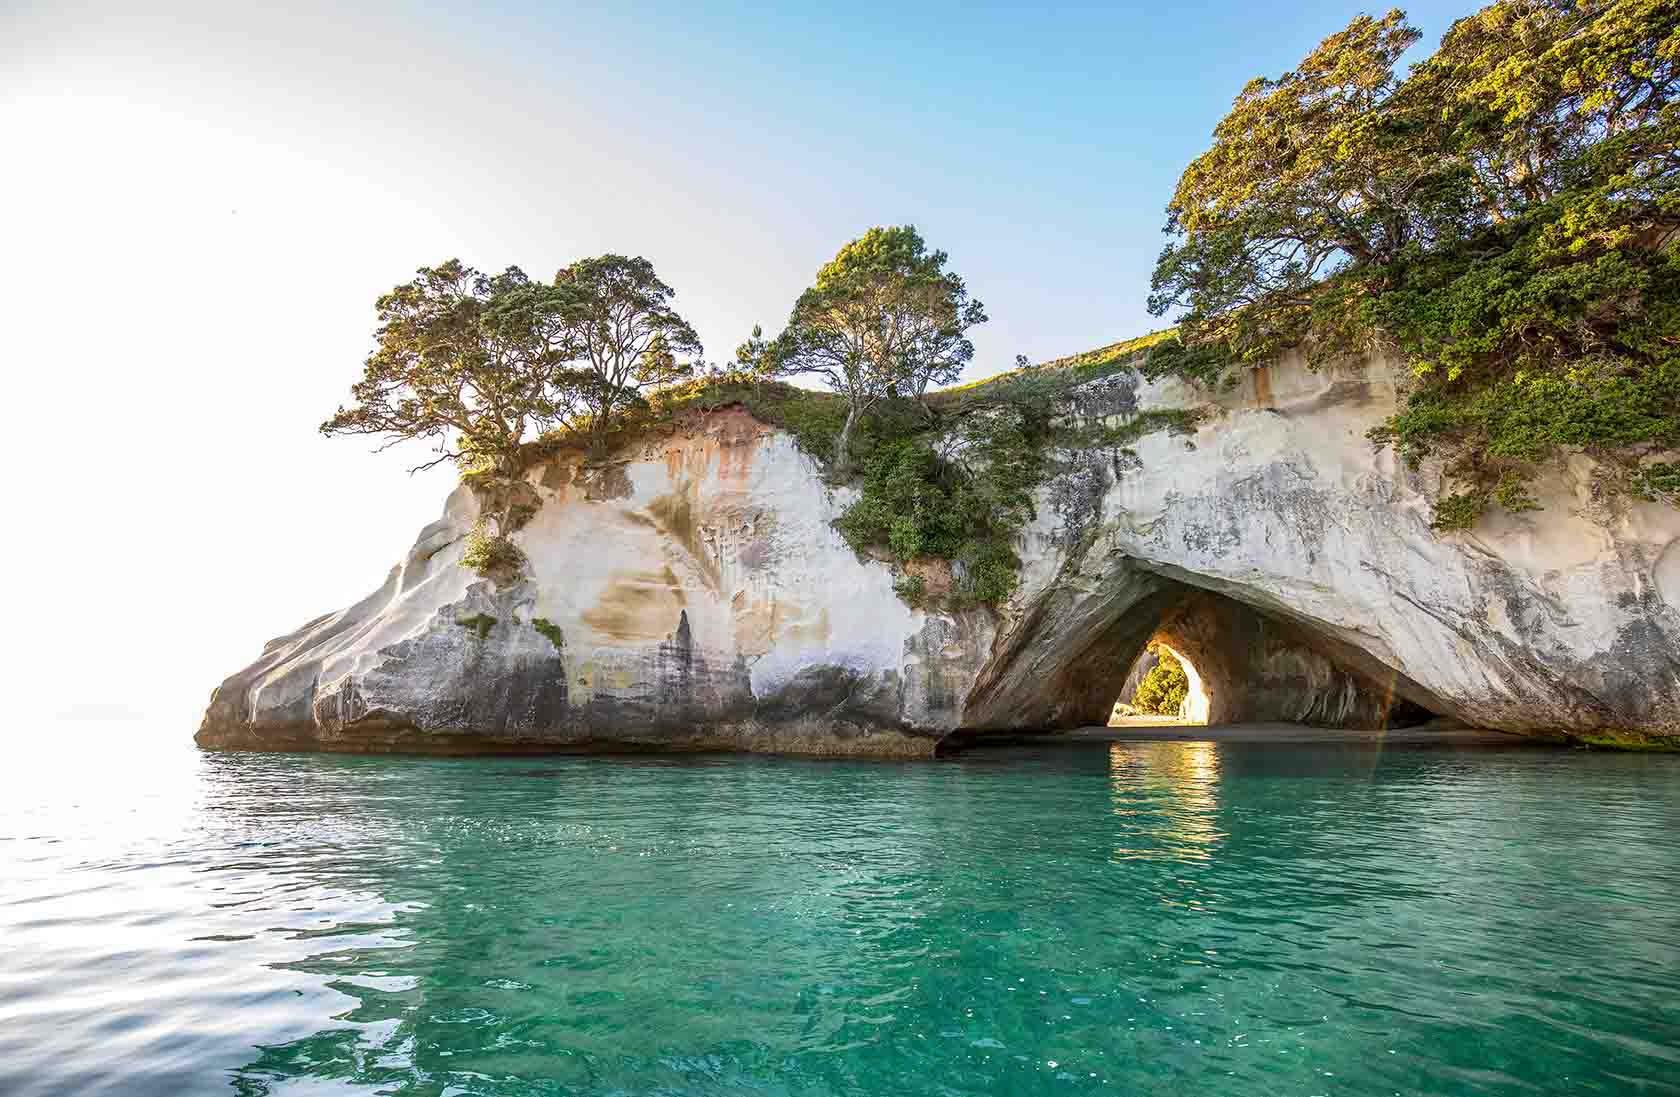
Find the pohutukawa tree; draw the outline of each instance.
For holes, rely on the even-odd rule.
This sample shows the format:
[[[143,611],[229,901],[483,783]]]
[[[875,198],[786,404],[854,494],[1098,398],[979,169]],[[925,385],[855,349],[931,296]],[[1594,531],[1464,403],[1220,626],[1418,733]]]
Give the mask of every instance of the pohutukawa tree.
[[[1149,309],[1158,316],[1175,307],[1188,307],[1180,325],[1189,339],[1221,339],[1246,357],[1263,357],[1300,339],[1316,285],[1347,262],[1380,262],[1398,255],[1416,234],[1411,197],[1432,169],[1428,158],[1396,139],[1395,126],[1378,110],[1399,86],[1392,67],[1420,35],[1397,9],[1379,20],[1360,15],[1278,79],[1256,78],[1244,88],[1214,132],[1214,144],[1187,167],[1168,206],[1166,232],[1179,239],[1163,251],[1154,275]]]
[[[672,289],[657,278],[648,260],[611,255],[576,262],[559,272],[552,286],[534,282],[516,267],[491,277],[450,259],[378,299],[377,345],[352,391],[353,401],[319,427],[324,435],[366,434],[387,436],[384,448],[411,439],[429,440],[438,456],[414,471],[450,460],[489,467],[501,476],[517,473],[522,443],[552,427],[568,427],[599,444],[628,409],[645,403],[648,391],[691,374],[693,366],[677,356],[701,353],[696,333],[671,307]]]
[[[1452,25],[1437,52],[1401,81],[1393,69],[1401,53],[1421,37],[1398,9],[1379,20],[1360,15],[1278,79],[1258,78],[1246,85],[1214,132],[1214,143],[1185,169],[1167,211],[1168,244],[1155,269],[1150,307],[1157,316],[1182,307],[1181,330],[1185,342],[1216,342],[1240,361],[1261,359],[1302,339],[1333,275],[1352,272],[1364,297],[1397,287],[1422,257],[1467,244],[1483,257],[1508,249],[1538,215],[1590,237],[1570,244],[1574,254],[1609,241],[1618,225],[1665,224],[1675,220],[1676,135],[1680,127],[1680,5],[1673,0],[1501,0]],[[1595,207],[1566,210],[1559,202],[1572,196]]]
[[[553,285],[534,283],[516,267],[491,277],[450,259],[378,299],[377,345],[352,391],[353,401],[320,426],[322,434],[380,434],[388,439],[382,449],[406,440],[430,440],[437,455],[411,472],[452,460],[474,474],[496,532],[481,521],[469,537],[462,563],[497,581],[520,572],[525,558],[509,536],[535,509],[517,490],[524,443],[552,427],[567,427],[600,447],[626,410],[645,403],[647,391],[687,375],[693,367],[676,356],[701,352],[694,330],[669,307],[674,292],[657,278],[646,259],[609,255],[572,264],[558,273]]]
[[[848,401],[847,417],[834,445],[837,463],[844,467],[850,460],[850,438],[859,420],[885,399],[895,396],[921,400],[930,386],[954,382],[975,351],[966,331],[987,319],[982,303],[969,297],[963,278],[945,268],[948,257],[943,251],[930,252],[913,226],[874,228],[845,246],[817,272],[815,284],[799,296],[782,335],[758,350],[767,372],[819,376]]]
[[[418,471],[446,461],[487,461],[504,474],[514,469],[522,440],[561,419],[568,396],[559,383],[558,371],[572,352],[561,296],[512,267],[498,275],[486,275],[452,258],[434,268],[421,268],[416,278],[377,299],[376,348],[366,360],[362,379],[352,386],[353,404],[342,407],[319,427],[323,435],[360,434],[387,436],[383,449],[416,438],[432,442],[438,456],[410,471]]]
[[[1537,505],[1524,485],[1559,445],[1585,448],[1611,461],[1633,492],[1680,500],[1680,278],[1680,0],[1499,0],[1452,25],[1436,53],[1399,80],[1393,66],[1418,36],[1398,10],[1376,20],[1363,15],[1326,40],[1291,73],[1249,83],[1215,131],[1213,145],[1186,169],[1168,209],[1169,244],[1155,269],[1150,307],[1157,315],[1183,308],[1178,341],[1155,348],[1144,370],[1213,382],[1233,364],[1257,362],[1298,344],[1319,358],[1381,345],[1404,354],[1417,377],[1403,408],[1372,436],[1414,461],[1436,451],[1451,458],[1444,471],[1459,488],[1436,505],[1437,528],[1467,527],[1492,503],[1517,512]]]
[[[559,377],[574,401],[566,421],[589,436],[595,449],[603,446],[625,412],[646,405],[648,392],[692,376],[703,348],[695,329],[672,308],[673,289],[658,278],[646,258],[606,255],[573,263],[558,273],[553,286],[564,302],[561,313],[570,342],[571,362]]]

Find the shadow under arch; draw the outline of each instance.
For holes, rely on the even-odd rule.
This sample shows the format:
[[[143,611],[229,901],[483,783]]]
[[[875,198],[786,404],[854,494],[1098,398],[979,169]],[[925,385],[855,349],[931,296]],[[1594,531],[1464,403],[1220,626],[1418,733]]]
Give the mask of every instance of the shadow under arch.
[[[1151,642],[1164,645],[1195,670],[1207,709],[1194,714],[1209,725],[1282,722],[1334,728],[1371,729],[1411,726],[1451,712],[1439,699],[1332,628],[1288,607],[1239,598],[1203,578],[1129,559],[1116,560],[1099,585],[1054,593],[1002,637],[963,711],[963,727],[949,739],[953,746],[974,732],[1051,730],[1107,725],[1117,699],[1136,683],[1120,684]]]

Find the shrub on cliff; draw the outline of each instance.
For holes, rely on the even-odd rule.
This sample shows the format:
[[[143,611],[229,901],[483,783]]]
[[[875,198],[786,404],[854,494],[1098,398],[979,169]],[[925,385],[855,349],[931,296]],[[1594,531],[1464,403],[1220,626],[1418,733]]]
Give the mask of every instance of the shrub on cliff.
[[[1675,0],[1500,0],[1452,26],[1436,53],[1400,80],[1394,62],[1419,36],[1400,12],[1357,18],[1280,78],[1251,81],[1215,132],[1214,145],[1186,169],[1168,209],[1169,244],[1156,267],[1150,308],[1158,314],[1181,307],[1180,340],[1157,348],[1146,370],[1212,383],[1236,364],[1262,361],[1289,346],[1304,346],[1313,359],[1376,346],[1397,347],[1418,377],[1405,405],[1372,439],[1396,446],[1409,461],[1440,451],[1457,486],[1437,516],[1437,528],[1464,528],[1492,503],[1520,510],[1534,502],[1523,484],[1558,446],[1583,446],[1623,462],[1637,491],[1642,455],[1680,445],[1680,255],[1671,245],[1680,221],[1680,9]]]
[[[500,583],[512,581],[523,570],[526,563],[526,556],[511,539],[502,534],[491,534],[481,519],[469,532],[461,564],[482,576]]]
[[[926,556],[953,561],[955,580],[950,597],[958,605],[999,602],[1008,597],[1015,584],[1018,561],[1012,547],[1013,536],[1033,514],[1032,493],[1045,471],[1048,420],[1029,405],[1007,407],[965,417],[942,431],[884,441],[865,462],[859,497],[840,517],[837,526],[855,550],[884,549],[902,561]]]

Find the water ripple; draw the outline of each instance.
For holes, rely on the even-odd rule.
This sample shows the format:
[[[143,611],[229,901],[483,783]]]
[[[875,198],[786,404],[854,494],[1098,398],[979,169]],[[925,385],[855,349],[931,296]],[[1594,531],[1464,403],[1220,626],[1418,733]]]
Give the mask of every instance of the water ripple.
[[[74,768],[7,782],[0,794],[0,1094],[13,1095],[316,1094],[1023,1094],[1109,1091],[1129,1094],[1680,1093],[1680,759],[1517,751],[1455,753],[1243,744],[1152,743],[1004,750],[922,766],[703,758],[476,760],[179,754],[128,759],[98,788]]]

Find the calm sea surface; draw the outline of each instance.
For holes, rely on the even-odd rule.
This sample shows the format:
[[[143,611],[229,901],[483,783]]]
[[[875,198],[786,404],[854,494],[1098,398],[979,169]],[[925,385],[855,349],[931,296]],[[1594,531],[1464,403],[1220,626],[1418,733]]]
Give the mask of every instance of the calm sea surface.
[[[0,775],[0,1095],[37,1095],[1014,1094],[1680,1094],[1680,758],[1564,752],[1143,743],[999,749],[918,765],[743,758],[470,760],[142,753],[121,765],[76,758]]]

